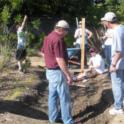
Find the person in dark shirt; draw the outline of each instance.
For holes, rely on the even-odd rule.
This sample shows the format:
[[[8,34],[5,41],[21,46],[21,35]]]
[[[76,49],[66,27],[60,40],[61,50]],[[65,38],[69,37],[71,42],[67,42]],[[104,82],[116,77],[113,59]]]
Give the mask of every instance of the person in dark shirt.
[[[74,124],[71,113],[70,100],[69,85],[73,84],[72,83],[72,77],[67,67],[67,61],[68,57],[67,56],[66,45],[64,41],[64,37],[67,35],[69,28],[69,24],[64,20],[59,20],[55,26],[55,29],[46,37],[45,37],[41,51],[41,53],[43,56],[45,60],[46,68],[47,66],[46,75],[47,79],[49,82],[49,96],[48,100],[49,114],[49,119],[50,123],[58,122],[58,120],[62,119],[63,123],[66,124]],[[59,98],[60,108],[59,110],[58,100]]]

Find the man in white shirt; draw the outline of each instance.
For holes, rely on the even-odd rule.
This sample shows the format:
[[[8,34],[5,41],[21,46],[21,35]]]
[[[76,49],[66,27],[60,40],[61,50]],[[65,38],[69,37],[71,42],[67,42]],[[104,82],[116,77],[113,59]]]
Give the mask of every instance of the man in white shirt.
[[[75,47],[77,47],[81,48],[82,42],[82,23],[80,20],[79,24],[79,28],[77,28],[75,32],[74,37],[76,40],[74,43]],[[85,60],[84,65],[87,66],[87,57],[88,47],[89,49],[88,45],[88,41],[92,36],[93,35],[91,31],[86,28],[85,29],[85,43],[84,41],[85,49]]]
[[[82,27],[81,29],[82,25],[82,23],[80,20],[79,25],[79,26],[75,31],[74,37],[76,40],[74,43],[74,45],[79,47],[80,48],[81,48],[82,38]],[[85,29],[85,43],[83,44],[88,45],[88,41],[92,36],[93,35],[91,31],[86,28]]]
[[[74,37],[76,40],[73,44],[74,44],[75,48],[69,48],[67,49],[68,53],[68,57],[70,58],[80,53],[81,46],[82,42],[82,27],[81,29],[82,25],[82,22],[80,20],[79,24],[79,27],[75,30]],[[88,49],[88,41],[92,36],[93,35],[91,31],[86,28],[85,29],[85,44],[84,42],[85,48],[85,62],[84,63],[86,67],[87,65],[87,56],[86,56]],[[79,58],[80,60],[80,57]]]

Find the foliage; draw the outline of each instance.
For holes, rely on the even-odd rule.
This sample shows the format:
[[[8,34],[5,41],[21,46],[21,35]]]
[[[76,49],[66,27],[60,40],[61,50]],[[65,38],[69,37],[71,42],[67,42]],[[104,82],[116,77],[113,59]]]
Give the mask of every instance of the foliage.
[[[6,44],[4,46],[0,46],[0,70],[1,70],[7,66],[10,61],[11,55],[11,51],[10,47]]]
[[[38,36],[38,40],[37,43],[36,43],[34,48],[36,49],[40,49],[44,39],[45,35],[45,33],[43,32]]]
[[[19,10],[23,1],[24,0],[11,0],[12,11],[13,10]]]
[[[65,37],[65,41],[67,45],[67,47],[72,47],[73,45],[74,40],[75,40],[73,36],[72,35],[68,35]]]
[[[32,0],[28,1],[30,0],[25,1],[27,0],[25,0],[24,4],[28,11],[30,8],[30,12],[29,10],[28,14],[32,15],[36,14],[34,15],[41,15],[41,14],[45,15],[45,14],[54,16],[55,18],[55,16],[61,18],[61,17],[64,18],[69,17],[70,13],[72,17],[79,16],[77,15],[84,14],[86,9],[87,9],[87,6],[91,5],[92,1],[90,0],[64,0],[66,1],[62,0],[35,0],[35,2]],[[37,8],[37,13],[35,12],[36,10]]]
[[[16,28],[16,24],[22,22],[24,15],[26,14],[28,15],[27,32],[27,47],[36,48],[34,49],[39,49],[42,43],[45,34],[44,30],[40,30],[41,26],[44,26],[44,23],[40,23],[43,21],[39,18],[41,17],[45,17],[46,21],[50,19],[55,22],[56,21],[60,19],[65,19],[72,25],[70,26],[74,26],[75,22],[75,17],[79,17],[77,18],[80,19],[84,16],[86,18],[86,22],[89,26],[92,29],[96,28],[96,29],[100,27],[100,18],[104,16],[105,12],[110,11],[116,12],[121,22],[123,23],[124,17],[124,1],[122,0],[105,0],[105,2],[103,3],[95,4],[94,5],[93,0],[0,0],[0,28],[0,45],[6,44],[10,44],[15,47],[17,42],[16,31],[15,26]],[[67,43],[68,47],[72,46],[74,39],[72,35],[73,34],[68,35],[65,39]],[[94,35],[93,41],[97,42],[98,40],[97,35]],[[52,25],[46,25],[48,29]]]
[[[4,24],[7,24],[8,22],[9,17],[10,19],[10,12],[8,11],[10,11],[8,7],[8,6],[5,5],[3,8],[3,11],[1,13],[1,19]]]
[[[14,19],[15,23],[17,23],[17,24],[21,22],[22,18],[23,17],[19,14],[17,15],[16,15]]]
[[[38,20],[33,20],[31,23],[34,29],[39,29],[40,25],[40,19],[36,19]]]
[[[99,51],[101,52],[102,48],[101,50],[102,47],[101,46],[102,44],[100,38],[99,39],[101,32],[100,34],[101,26],[100,21],[102,16],[103,17],[106,12],[111,11],[116,13],[118,17],[122,24],[123,22],[124,24],[124,6],[123,8],[124,4],[124,1],[123,0],[117,1],[119,0],[105,0],[105,3],[95,4],[91,7],[91,6],[88,7],[87,12],[88,17],[86,18],[86,22],[88,19],[88,22],[93,31],[93,37],[91,43],[90,41],[90,46],[94,47]]]
[[[87,15],[88,15],[86,18],[86,23],[88,23],[88,21],[91,26],[89,27],[98,27],[100,23],[100,18],[104,16],[105,11],[105,7],[101,4],[99,5],[95,5],[91,7],[88,7]]]

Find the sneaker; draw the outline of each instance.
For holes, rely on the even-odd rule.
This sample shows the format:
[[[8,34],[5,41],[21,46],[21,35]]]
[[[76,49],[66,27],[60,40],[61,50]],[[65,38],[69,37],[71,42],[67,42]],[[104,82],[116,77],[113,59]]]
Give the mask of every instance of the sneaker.
[[[112,115],[119,115],[124,114],[124,113],[123,109],[118,109],[118,110],[114,108],[113,108],[109,110],[109,114]]]

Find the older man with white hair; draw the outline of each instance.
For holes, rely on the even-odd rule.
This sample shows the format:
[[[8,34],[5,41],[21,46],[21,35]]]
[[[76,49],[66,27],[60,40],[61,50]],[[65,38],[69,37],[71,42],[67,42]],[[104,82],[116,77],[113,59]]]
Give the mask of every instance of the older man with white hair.
[[[101,19],[106,26],[108,28],[113,30],[113,34],[112,38],[113,38],[111,54],[112,54],[110,69],[111,75],[112,84],[112,88],[114,99],[114,108],[110,109],[109,113],[112,115],[123,114],[124,114],[123,107],[124,91],[124,26],[118,23],[118,20],[116,14],[112,12],[108,12],[104,15],[103,19],[102,17]]]
[[[49,97],[48,101],[49,111],[49,119],[50,123],[55,124],[55,122],[58,122],[61,118],[64,124],[74,124],[71,113],[70,99],[69,86],[72,82],[72,77],[67,67],[67,61],[68,59],[67,54],[66,45],[64,41],[64,37],[67,35],[69,28],[69,24],[64,20],[59,20],[55,26],[55,29],[46,37],[43,43],[43,46],[41,51],[45,59],[46,66],[47,68],[46,72],[46,76],[49,82]],[[57,104],[60,103],[60,106]],[[60,109],[61,107],[61,111]]]

